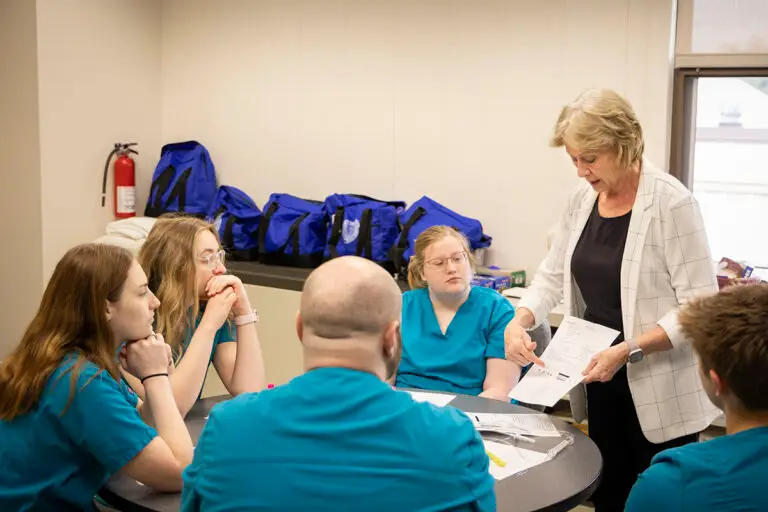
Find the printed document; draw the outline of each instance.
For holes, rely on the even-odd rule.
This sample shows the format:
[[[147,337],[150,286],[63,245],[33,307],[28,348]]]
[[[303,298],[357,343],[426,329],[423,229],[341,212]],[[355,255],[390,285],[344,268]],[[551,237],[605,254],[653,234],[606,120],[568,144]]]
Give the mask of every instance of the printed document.
[[[545,367],[533,365],[528,372],[509,394],[511,398],[525,403],[552,406],[575,386],[583,380],[582,372],[588,365],[593,356],[611,345],[620,332],[612,329],[574,317],[570,316],[564,318],[555,335],[541,357]]]

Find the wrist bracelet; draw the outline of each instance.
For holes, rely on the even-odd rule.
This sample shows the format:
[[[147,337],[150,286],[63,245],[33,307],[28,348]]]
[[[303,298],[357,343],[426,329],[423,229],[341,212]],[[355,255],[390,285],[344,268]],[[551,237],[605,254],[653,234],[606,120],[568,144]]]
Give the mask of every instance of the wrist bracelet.
[[[141,384],[143,384],[146,380],[151,378],[160,376],[164,376],[168,377],[170,375],[166,372],[162,373],[157,373],[146,376],[140,379]]]

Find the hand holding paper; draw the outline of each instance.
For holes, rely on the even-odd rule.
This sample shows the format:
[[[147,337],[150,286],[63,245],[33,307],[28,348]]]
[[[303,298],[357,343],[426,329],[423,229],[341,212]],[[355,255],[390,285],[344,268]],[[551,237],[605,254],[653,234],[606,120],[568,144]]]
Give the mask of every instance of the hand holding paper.
[[[569,391],[584,379],[583,371],[595,355],[609,347],[619,334],[616,330],[573,317],[565,317],[541,358],[545,363],[545,367],[534,365],[520,382],[514,387],[509,396],[514,399],[526,403],[552,406]]]

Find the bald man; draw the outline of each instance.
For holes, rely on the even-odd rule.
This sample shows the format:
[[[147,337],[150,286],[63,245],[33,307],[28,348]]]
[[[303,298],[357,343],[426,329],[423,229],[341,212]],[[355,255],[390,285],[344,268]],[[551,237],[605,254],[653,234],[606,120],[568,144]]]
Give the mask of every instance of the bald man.
[[[488,460],[481,439],[468,418],[456,409],[415,402],[408,393],[393,390],[385,381],[392,376],[400,360],[400,336],[401,294],[392,277],[380,267],[359,257],[341,257],[327,262],[312,272],[305,284],[295,327],[303,347],[305,373],[274,389],[240,396],[213,408],[195,451],[194,461],[184,473],[183,511],[255,510],[414,511],[490,511],[496,508],[493,480],[488,471]]]

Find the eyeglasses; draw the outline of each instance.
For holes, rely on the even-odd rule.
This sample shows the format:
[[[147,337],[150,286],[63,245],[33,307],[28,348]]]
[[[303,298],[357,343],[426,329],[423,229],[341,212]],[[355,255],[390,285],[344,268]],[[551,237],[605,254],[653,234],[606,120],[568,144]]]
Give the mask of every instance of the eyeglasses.
[[[452,262],[454,266],[458,266],[462,264],[467,261],[467,253],[463,251],[454,254],[447,258],[436,258],[426,261],[425,264],[426,267],[435,270],[442,270],[446,268],[448,261]]]
[[[219,263],[223,266],[225,263],[226,257],[226,253],[223,249],[215,252],[211,253],[206,256],[199,257],[199,261],[206,264],[209,269],[213,270]]]

